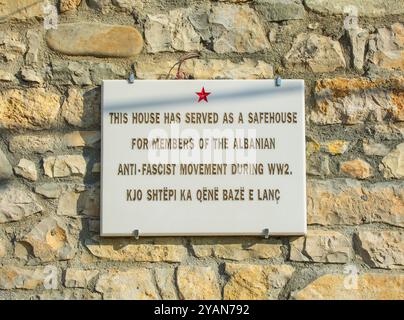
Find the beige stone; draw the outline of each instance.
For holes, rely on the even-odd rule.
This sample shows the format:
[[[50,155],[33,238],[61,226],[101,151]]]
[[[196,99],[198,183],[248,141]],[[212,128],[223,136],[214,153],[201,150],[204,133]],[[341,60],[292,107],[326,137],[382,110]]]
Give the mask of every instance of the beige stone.
[[[290,279],[294,271],[294,268],[288,265],[267,265],[245,264],[232,264],[226,263],[225,271],[229,275],[229,279],[224,288],[224,299],[229,300],[263,300],[269,299],[271,300],[278,299],[280,293]]]
[[[143,40],[139,31],[131,26],[115,25],[109,25],[97,23],[73,23],[69,24],[59,24],[57,29],[50,29],[46,34],[46,40],[49,47],[54,50],[67,55],[92,56],[105,57],[130,57],[140,53],[143,46]]]
[[[85,244],[87,248],[93,255],[103,259],[118,261],[135,261],[158,262],[162,261],[169,262],[180,262],[184,260],[187,255],[187,250],[183,243],[183,240],[179,238],[167,238],[145,239],[136,240],[128,239],[112,239],[95,237],[95,238],[86,240]]]
[[[309,70],[316,73],[325,72],[332,72],[339,68],[345,68],[346,64],[344,56],[342,52],[341,46],[338,41],[335,41],[328,37],[322,36],[323,35],[301,33],[296,38],[290,50],[285,57],[285,61],[286,67],[295,71],[304,71]]]
[[[0,93],[0,127],[6,129],[30,129],[34,130],[47,129],[54,127],[56,123],[60,107],[60,99],[59,95],[55,94],[48,90],[45,91],[43,88],[30,88],[25,90],[19,89],[14,89],[2,90]]]
[[[318,80],[316,84],[315,91],[316,104],[310,114],[310,119],[317,124],[357,124],[369,122],[382,122],[386,117],[396,121],[404,121],[404,107],[403,103],[404,89],[404,78],[400,77],[398,78],[369,80],[364,78],[354,78],[350,79],[344,78],[326,79]]]
[[[243,53],[250,53],[257,52],[269,49],[269,43],[263,26],[256,12],[247,5],[242,5],[224,4],[220,3],[212,6],[212,11],[208,15],[209,26],[211,24],[213,40],[213,49],[215,52],[220,54],[232,52]]]
[[[69,268],[66,270],[64,283],[66,287],[75,288],[87,288],[90,283],[98,276],[99,272],[98,270],[85,270],[74,268]]]
[[[225,259],[239,261],[249,259],[265,259],[281,257],[282,255],[282,241],[270,240],[271,241],[253,239],[243,238],[243,241],[231,238],[219,239],[214,239],[196,238],[192,240],[192,248],[198,258],[212,257],[221,259]]]
[[[8,82],[12,82],[16,80],[15,76],[11,73],[3,70],[0,70],[0,81]]]
[[[2,55],[7,62],[15,61],[18,55],[23,55],[26,51],[26,46],[22,37],[20,33],[14,31],[9,30],[5,31],[0,31],[0,55]],[[1,15],[0,18],[1,20]]]
[[[372,168],[370,164],[365,161],[361,159],[353,159],[355,160],[345,161],[340,164],[340,168],[341,172],[351,177],[361,179],[366,179],[372,176]]]
[[[146,47],[148,52],[152,53],[177,50],[182,51],[199,51],[202,47],[201,38],[194,29],[191,23],[187,18],[190,9],[186,10],[182,9],[174,9],[176,10],[171,10],[166,14],[147,15],[145,25],[145,37],[147,46]]]
[[[7,245],[5,240],[1,239],[0,242],[0,258],[4,258],[7,254]]]
[[[185,61],[181,68],[186,77],[192,76],[193,78],[200,79],[262,79],[273,78],[273,66],[261,60],[256,60],[247,58],[243,58],[240,62],[234,62],[228,59],[221,60],[219,59],[211,59],[207,60],[195,59]],[[143,59],[135,62],[136,74],[139,79],[161,79],[166,78],[168,72],[171,67],[176,61],[170,59],[162,61],[160,58],[154,57],[147,57]],[[174,78],[176,71],[171,73],[171,78]]]
[[[363,150],[366,155],[374,156],[372,155],[381,156],[385,156],[390,152],[390,148],[385,145],[382,143],[377,143],[374,141],[368,139],[364,139],[363,142]]]
[[[18,164],[14,169],[15,174],[20,176],[26,179],[31,181],[35,181],[38,179],[38,175],[35,163],[33,161],[26,159],[22,159],[21,158]]]
[[[49,217],[44,219],[31,230],[23,239],[25,242],[29,243],[32,248],[34,256],[41,260],[42,262],[46,262],[60,260],[68,260],[74,257],[76,249],[72,239],[70,237],[66,224],[58,218]]]
[[[167,268],[155,268],[154,271],[155,278],[157,287],[158,287],[159,293],[162,299],[165,300],[177,300],[178,296],[174,278],[175,278],[175,269]]]
[[[391,269],[404,268],[404,231],[371,231],[361,230],[355,234],[356,241],[358,245],[358,251],[366,263],[372,267]]]
[[[293,293],[292,297],[299,300],[404,300],[404,275],[382,274],[364,273],[366,274],[359,274],[356,281],[352,276],[337,274],[327,274],[320,277],[312,282],[303,289],[297,292]]]
[[[303,261],[333,263],[347,263],[349,260],[351,247],[349,238],[340,233],[335,231],[313,230],[309,230],[305,237],[300,237],[294,240],[290,241],[290,260],[304,262]]]
[[[155,288],[153,275],[151,270],[143,268],[137,268],[124,271],[120,271],[112,269],[101,275],[96,285],[96,291],[101,293],[104,299],[109,300],[113,299],[138,300],[154,300],[159,298],[158,290]]]
[[[98,131],[73,131],[75,132],[68,133],[63,136],[63,140],[65,145],[68,147],[92,147],[99,143],[101,139],[101,133]]]
[[[35,192],[45,197],[45,198],[54,199],[58,198],[60,195],[62,191],[62,189],[60,185],[56,183],[46,183],[39,185],[35,186]]]
[[[24,20],[43,16],[43,5],[42,1],[34,0],[0,0],[0,20],[11,20],[15,19],[20,20]]]
[[[10,151],[13,153],[35,153],[42,154],[48,152],[48,151],[53,152],[59,148],[61,144],[61,138],[56,134],[51,135],[49,134],[42,135],[28,134],[22,134],[20,135],[15,135],[10,138],[9,145]]]
[[[217,275],[215,271],[212,267],[208,266],[180,265],[177,270],[177,274],[176,278],[180,299],[191,300],[216,300],[221,298],[221,294],[220,289],[218,283],[218,279]]]
[[[309,9],[322,14],[333,15],[345,15],[347,14],[346,10],[353,7],[357,10],[355,12],[358,16],[377,17],[382,17],[387,15],[404,14],[404,9],[401,0],[391,0],[387,1],[383,0],[340,0],[336,1],[314,0],[305,0],[305,4]]]
[[[80,5],[81,1],[82,0],[60,0],[59,5],[59,9],[61,13],[68,12],[66,11],[76,10],[79,5]]]
[[[62,115],[65,120],[70,124],[74,126],[86,128],[99,123],[100,117],[100,98],[97,90],[91,90],[84,93],[83,94],[81,90],[73,88],[70,88],[67,93],[67,97],[62,106]]]
[[[42,84],[44,81],[43,76],[37,71],[30,68],[23,68],[21,71],[21,76],[24,81],[30,82],[38,84]]]
[[[385,178],[391,178],[404,179],[404,143],[400,143],[402,144],[397,145],[395,149],[394,149],[383,158],[378,168],[382,171]]]
[[[341,179],[323,181],[317,180],[308,180],[307,187],[307,198],[308,224],[333,225],[355,225],[380,222],[400,226],[404,226],[404,188],[398,183],[377,183],[366,185],[357,180]]]
[[[33,214],[41,212],[43,209],[35,195],[23,186],[12,184],[7,184],[4,186],[0,187],[0,223],[10,222],[14,221],[18,221]]]
[[[86,172],[86,168],[87,164],[85,158],[81,155],[63,155],[61,156],[55,156],[57,157],[51,156],[43,159],[43,164],[44,170],[46,175],[53,178],[75,176],[79,176],[83,177]]]
[[[368,57],[371,62],[381,68],[386,69],[404,70],[404,25],[398,22],[387,28],[379,28],[374,39],[369,42],[369,50]]]
[[[44,271],[47,271],[42,267],[24,267],[10,266],[3,265],[5,266],[0,266],[0,289],[6,290],[15,289],[25,289],[30,290],[44,288],[45,281],[48,274]]]
[[[79,211],[78,202],[80,197],[80,193],[73,191],[64,191],[60,196],[57,209],[57,213],[58,215],[69,216],[75,216],[79,215]]]

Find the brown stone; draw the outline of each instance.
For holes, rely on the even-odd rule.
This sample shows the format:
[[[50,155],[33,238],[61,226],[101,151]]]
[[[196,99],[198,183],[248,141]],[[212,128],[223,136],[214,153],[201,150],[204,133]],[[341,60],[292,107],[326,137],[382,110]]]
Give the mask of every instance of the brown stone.
[[[230,277],[224,288],[224,299],[229,300],[255,300],[278,299],[280,293],[291,277],[294,271],[294,268],[288,265],[266,265],[244,264],[237,264],[227,263],[225,271]]]
[[[11,129],[30,129],[34,130],[47,129],[51,128],[55,126],[60,107],[60,99],[59,95],[53,93],[48,90],[46,91],[42,88],[31,88],[24,90],[16,89],[2,90],[0,93],[0,128]]]
[[[115,261],[134,261],[157,262],[163,261],[168,262],[180,262],[184,260],[187,255],[187,250],[180,238],[174,238],[141,239],[136,241],[129,239],[112,239],[95,237],[95,238],[86,240],[85,244],[88,250],[94,255],[100,258]]]
[[[181,299],[190,300],[216,300],[221,298],[220,289],[218,283],[218,278],[214,269],[210,267],[180,265],[177,270],[177,275],[176,279],[179,292]]]
[[[223,239],[214,239],[196,238],[192,240],[192,247],[197,257],[202,258],[209,257],[239,261],[249,259],[266,259],[280,257],[282,256],[282,241],[270,240],[243,239],[243,240],[229,238]]]
[[[332,155],[337,155],[344,154],[348,149],[350,143],[349,141],[339,140],[330,140],[332,141],[323,142],[321,145],[321,150],[328,153]]]
[[[341,163],[340,168],[341,172],[342,172],[351,177],[361,179],[366,179],[372,176],[372,168],[369,163],[361,159],[353,159],[355,160],[346,161]]]
[[[59,5],[59,9],[61,13],[62,13],[73,10],[77,9],[81,2],[81,0],[60,0]]]
[[[143,39],[139,32],[134,28],[130,26],[110,25],[95,23],[73,23],[71,24],[59,24],[57,29],[48,30],[46,36],[46,40],[49,47],[54,50],[69,55],[92,56],[107,57],[128,57],[136,55],[142,50],[143,44]]]
[[[320,277],[298,292],[293,293],[292,297],[299,300],[404,300],[404,275],[366,273],[357,275],[357,281],[355,282],[354,275],[328,274]]]
[[[321,124],[358,124],[368,122],[382,122],[386,117],[396,121],[403,121],[404,117],[404,105],[401,98],[404,94],[404,78],[399,78],[370,80],[362,78],[358,78],[348,79],[344,78],[324,79],[317,81],[315,91],[316,105],[310,114],[310,118],[314,123]]]

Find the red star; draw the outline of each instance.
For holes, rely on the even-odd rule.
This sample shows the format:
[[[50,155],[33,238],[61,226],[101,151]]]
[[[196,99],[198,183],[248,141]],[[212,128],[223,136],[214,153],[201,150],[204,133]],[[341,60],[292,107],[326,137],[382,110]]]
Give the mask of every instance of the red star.
[[[201,91],[202,92],[196,92],[197,96],[198,94],[199,100],[198,98],[198,103],[203,100],[207,102],[208,102],[207,97],[207,96],[211,94],[211,92],[205,92],[204,86]]]

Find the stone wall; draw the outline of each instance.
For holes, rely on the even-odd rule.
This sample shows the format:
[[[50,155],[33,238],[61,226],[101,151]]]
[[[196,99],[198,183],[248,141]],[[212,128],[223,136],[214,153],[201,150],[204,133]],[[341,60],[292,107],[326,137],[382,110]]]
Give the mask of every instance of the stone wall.
[[[147,299],[238,299],[382,298],[404,299],[404,2],[400,0],[304,0],[147,0],[60,0],[43,8],[44,0],[0,0],[0,299],[99,299],[122,298]],[[202,58],[186,61],[182,76],[201,79],[243,78],[301,78],[306,80],[306,112],[308,237],[286,237],[265,239],[249,237],[207,238],[203,237],[120,239],[99,239],[100,84],[102,79],[126,79],[133,62],[138,79],[164,78],[170,67],[185,53],[199,51]],[[345,8],[354,5],[359,15],[358,19],[347,17]]]

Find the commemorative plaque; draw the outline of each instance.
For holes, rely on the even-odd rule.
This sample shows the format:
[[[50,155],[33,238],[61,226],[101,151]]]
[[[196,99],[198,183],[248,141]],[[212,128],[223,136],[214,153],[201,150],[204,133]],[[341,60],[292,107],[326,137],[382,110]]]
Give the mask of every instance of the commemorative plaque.
[[[103,82],[102,91],[101,236],[128,236],[136,234],[142,236],[207,235],[300,235],[306,232],[304,80],[283,80],[279,87],[274,80],[137,80],[132,83],[119,80],[108,80]]]

